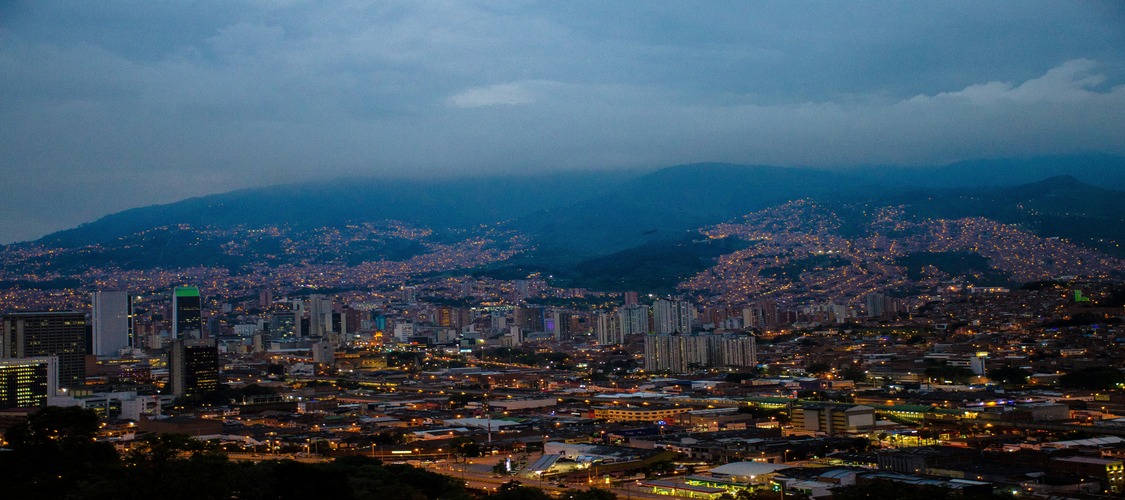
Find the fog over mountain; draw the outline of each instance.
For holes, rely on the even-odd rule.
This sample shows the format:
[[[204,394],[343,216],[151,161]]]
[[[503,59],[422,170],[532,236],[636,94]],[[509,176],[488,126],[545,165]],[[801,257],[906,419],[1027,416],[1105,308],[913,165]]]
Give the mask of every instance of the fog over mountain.
[[[1125,19],[1120,2],[959,1],[930,4],[753,2],[568,4],[553,2],[482,3],[334,2],[330,4],[203,1],[187,5],[112,1],[3,2],[0,12],[0,169],[7,190],[0,200],[0,242],[29,240],[121,210],[245,188],[350,177],[389,179],[475,178],[569,171],[654,170],[668,165],[712,162],[837,169],[868,165],[940,165],[977,159],[1089,153],[1125,154],[1125,52]]]
[[[730,240],[700,244],[705,228],[796,202],[814,202],[824,207],[823,217],[840,221],[835,234],[845,238],[865,237],[879,212],[886,207],[927,232],[925,220],[986,219],[1041,238],[1056,238],[1111,256],[1125,256],[1125,212],[1120,207],[1119,178],[1111,175],[1125,164],[1125,158],[1094,155],[1016,160],[977,161],[930,168],[875,167],[849,172],[827,170],[709,163],[674,166],[650,172],[589,172],[424,181],[353,178],[248,189],[124,211],[28,243],[9,245],[4,256],[12,271],[35,269],[37,275],[80,273],[86,268],[136,270],[203,266],[239,270],[328,263],[350,267],[368,262],[405,260],[442,251],[442,245],[492,252],[481,269],[461,269],[509,278],[540,272],[582,285],[616,287],[634,283],[663,290],[712,265],[716,257],[741,250],[746,245]],[[34,249],[28,258],[19,257],[22,248]]]

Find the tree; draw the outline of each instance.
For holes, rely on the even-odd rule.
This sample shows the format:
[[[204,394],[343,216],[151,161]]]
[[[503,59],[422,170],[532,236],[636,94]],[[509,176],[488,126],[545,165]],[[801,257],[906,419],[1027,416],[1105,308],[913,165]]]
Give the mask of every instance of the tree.
[[[1020,368],[1011,366],[1004,366],[989,370],[987,374],[990,379],[997,381],[1005,385],[1022,385],[1026,383],[1030,374],[1029,372]]]
[[[974,374],[970,369],[963,367],[950,365],[943,363],[927,367],[924,373],[929,379],[941,382],[947,381],[955,383],[966,383]]]
[[[879,432],[876,437],[880,443],[881,443],[887,439],[889,435],[885,432]]]
[[[737,492],[735,496],[735,500],[777,500],[779,497],[779,493],[769,489],[759,489],[755,490],[747,489],[742,489]]]
[[[857,365],[850,365],[842,372],[842,378],[858,382],[863,382],[867,380],[867,372]]]
[[[111,444],[94,442],[99,425],[97,415],[93,411],[76,407],[52,407],[48,406],[29,415],[26,421],[13,425],[5,435],[12,452],[0,453],[0,468],[6,478],[3,489],[5,499],[62,497],[84,485],[93,497],[94,491],[105,492],[113,489],[107,486],[107,478],[119,470],[120,462]]]
[[[608,490],[592,487],[587,490],[571,490],[565,493],[561,498],[564,500],[615,500],[619,497],[616,494]]]
[[[1119,369],[1109,366],[1095,366],[1085,368],[1067,373],[1058,379],[1060,384],[1063,388],[1077,389],[1104,390],[1113,389],[1119,384],[1125,381],[1125,377]]]
[[[93,411],[76,407],[62,407],[48,406],[28,416],[27,420],[11,427],[5,436],[11,447],[17,451],[44,447],[70,450],[76,447],[84,447],[93,441],[99,427],[98,415]]]
[[[828,372],[831,370],[831,366],[826,363],[822,362],[816,362],[809,364],[806,368],[806,372],[816,375],[823,374]]]
[[[464,457],[477,457],[481,455],[481,449],[480,445],[470,438],[462,436],[454,439],[451,443],[452,450],[457,456]]]
[[[907,498],[920,498],[940,500],[950,500],[960,498],[959,494],[951,489],[928,485],[920,486],[884,480],[875,480],[866,483],[832,489],[832,499],[837,500],[857,500]]]
[[[500,486],[497,493],[488,496],[488,500],[549,500],[550,498],[543,490],[536,488],[532,488],[520,485],[516,481],[511,481]]]

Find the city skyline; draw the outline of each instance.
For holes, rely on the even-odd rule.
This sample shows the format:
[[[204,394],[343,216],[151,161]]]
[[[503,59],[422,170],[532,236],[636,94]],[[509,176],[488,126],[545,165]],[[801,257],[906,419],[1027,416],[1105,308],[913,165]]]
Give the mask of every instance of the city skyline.
[[[1125,89],[1125,2],[1024,0],[920,2],[457,1],[103,2],[0,2],[0,362],[0,455],[4,500],[54,498],[574,500],[941,498],[1083,498],[1125,496]]]

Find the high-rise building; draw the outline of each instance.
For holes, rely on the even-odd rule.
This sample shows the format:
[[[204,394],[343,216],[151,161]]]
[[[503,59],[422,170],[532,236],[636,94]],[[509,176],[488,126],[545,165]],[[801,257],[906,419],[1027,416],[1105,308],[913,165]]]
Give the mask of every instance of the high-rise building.
[[[709,343],[711,335],[661,334],[645,335],[645,371],[651,371],[679,373],[704,367],[711,365]]]
[[[333,300],[317,293],[309,296],[309,321],[310,327],[309,336],[318,337],[325,337],[330,333],[334,331],[333,326]]]
[[[640,304],[633,304],[618,309],[618,313],[622,335],[626,335],[644,333],[650,333],[650,310],[648,306]]]
[[[756,337],[749,335],[713,335],[710,343],[712,366],[737,367],[753,367],[757,365]]]
[[[743,335],[697,334],[654,334],[645,336],[645,370],[650,371],[680,373],[710,366],[748,367],[757,365],[756,337]]]
[[[396,322],[394,325],[394,337],[397,342],[407,342],[410,337],[414,336],[414,324],[409,322]]]
[[[304,319],[305,309],[304,300],[297,299],[292,301],[292,308],[294,319],[292,336],[296,338],[301,338],[309,335],[308,331],[305,327],[305,323]]]
[[[177,287],[173,290],[172,299],[172,339],[192,338],[196,339],[203,338],[203,329],[201,296],[197,287]]]
[[[764,300],[753,302],[743,309],[743,326],[764,329],[772,328],[780,323],[779,312],[776,302],[772,300]]]
[[[29,312],[8,314],[3,319],[3,329],[0,335],[0,358],[26,358],[52,356],[58,357],[58,386],[68,388],[84,386],[87,325],[86,315],[81,312]]]
[[[169,376],[172,394],[177,397],[186,397],[199,396],[215,390],[218,385],[218,351],[215,339],[198,339],[174,339],[168,355]]]
[[[655,333],[671,333],[675,332],[686,333],[691,332],[692,312],[692,308],[689,302],[681,300],[673,300],[657,299],[652,306],[654,330]]]
[[[521,328],[526,332],[541,332],[545,331],[544,326],[544,310],[540,307],[531,307],[521,306],[515,308],[513,314],[513,323]]]
[[[551,334],[553,340],[570,340],[571,331],[570,330],[570,319],[571,315],[557,310],[549,310],[544,313],[544,331]]]
[[[596,335],[598,344],[603,345],[616,345],[624,343],[624,336],[622,333],[620,320],[617,314],[603,313],[598,314],[596,320]]]
[[[32,407],[45,405],[49,396],[55,395],[58,389],[58,371],[57,358],[52,356],[15,359],[0,359],[0,409]]]
[[[133,299],[126,291],[98,291],[92,293],[92,339],[91,343],[92,353],[99,356],[108,356],[115,355],[121,350],[135,346],[133,318]]]
[[[274,340],[279,340],[283,338],[291,338],[296,336],[295,332],[299,324],[299,320],[292,311],[276,311],[270,315],[269,330],[270,337]]]

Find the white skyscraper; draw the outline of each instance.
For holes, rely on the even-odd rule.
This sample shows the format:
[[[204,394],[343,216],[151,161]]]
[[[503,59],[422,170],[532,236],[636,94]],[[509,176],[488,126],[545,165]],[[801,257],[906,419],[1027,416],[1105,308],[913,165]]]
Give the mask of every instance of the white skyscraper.
[[[133,347],[133,315],[132,298],[126,291],[97,291],[92,294],[92,354],[103,356],[115,355],[122,349]]]
[[[309,320],[310,330],[309,335],[316,337],[324,337],[333,331],[333,323],[332,319],[333,307],[333,300],[318,294],[314,294],[309,296]]]

